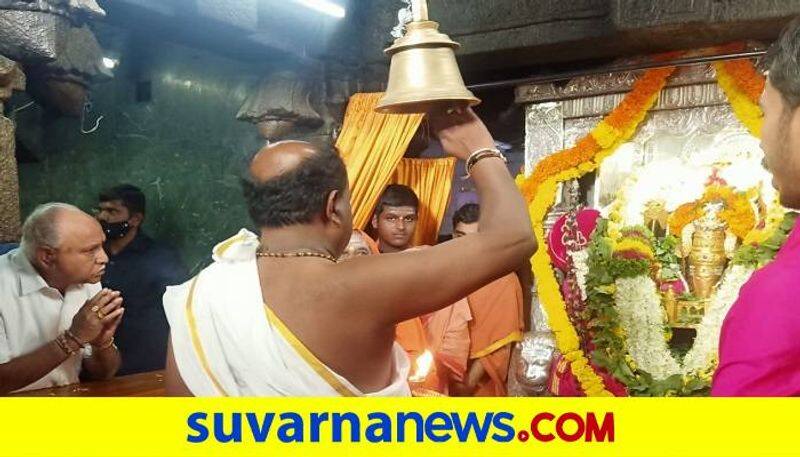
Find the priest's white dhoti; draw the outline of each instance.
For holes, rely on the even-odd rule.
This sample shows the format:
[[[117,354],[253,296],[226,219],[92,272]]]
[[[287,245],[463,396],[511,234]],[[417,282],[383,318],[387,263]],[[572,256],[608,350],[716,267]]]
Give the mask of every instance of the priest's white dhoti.
[[[258,236],[243,229],[239,234],[217,245],[213,254],[214,262],[185,284],[168,288],[164,296],[164,305],[171,328],[171,338],[175,360],[181,377],[190,391],[196,396],[410,396],[408,382],[409,362],[404,350],[395,342],[392,353],[394,370],[391,383],[381,391],[365,393],[322,363],[280,320],[264,302],[256,262],[256,253],[259,243]]]

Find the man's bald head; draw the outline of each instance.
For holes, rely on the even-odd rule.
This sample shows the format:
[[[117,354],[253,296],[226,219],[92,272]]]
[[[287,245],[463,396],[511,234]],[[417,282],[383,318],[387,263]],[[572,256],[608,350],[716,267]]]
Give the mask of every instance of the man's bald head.
[[[344,195],[348,185],[346,169],[340,157],[333,150],[321,150],[309,143],[298,141],[283,141],[266,146],[256,153],[249,165],[248,171],[242,182],[245,196],[251,218],[259,228],[276,228],[299,224],[309,224],[324,213],[328,196],[334,191],[338,191],[340,195]]]
[[[310,143],[306,142],[289,140],[273,143],[266,146],[257,152],[250,162],[249,171],[251,177],[258,182],[263,182],[290,171],[298,166],[306,159],[315,154],[319,154],[319,150]]]

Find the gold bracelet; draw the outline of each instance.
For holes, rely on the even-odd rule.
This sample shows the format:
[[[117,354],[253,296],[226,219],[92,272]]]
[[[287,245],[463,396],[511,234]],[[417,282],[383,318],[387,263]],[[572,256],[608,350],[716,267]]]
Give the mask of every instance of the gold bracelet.
[[[85,346],[86,343],[82,343],[69,329],[66,329],[64,333],[66,337],[70,338],[73,341],[81,347]]]
[[[501,151],[495,148],[483,148],[475,151],[471,153],[466,162],[465,168],[467,173],[464,179],[468,179],[471,175],[472,170],[475,165],[481,160],[491,157],[495,157],[501,159],[505,163],[507,163],[507,159],[501,152]]]
[[[73,355],[79,351],[78,350],[74,350],[69,347],[69,343],[67,337],[62,333],[56,337],[55,342],[64,353],[69,357]]]
[[[110,337],[112,338],[105,344],[94,346],[96,345],[92,345],[94,350],[95,349],[100,351],[105,350],[114,347],[116,350],[116,347],[114,343],[115,341],[114,337]]]

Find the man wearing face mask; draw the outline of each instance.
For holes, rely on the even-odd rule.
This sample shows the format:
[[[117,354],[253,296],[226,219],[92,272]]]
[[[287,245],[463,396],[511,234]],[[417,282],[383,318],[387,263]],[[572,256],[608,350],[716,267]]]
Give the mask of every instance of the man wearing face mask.
[[[103,284],[107,287],[121,292],[126,302],[126,315],[116,334],[116,343],[122,355],[122,365],[118,374],[123,375],[164,369],[169,328],[162,304],[162,298],[167,286],[179,284],[187,278],[188,274],[176,251],[157,242],[144,233],[141,228],[145,218],[146,200],[141,190],[133,185],[122,184],[100,192],[97,217],[106,235],[105,248],[109,257]]]

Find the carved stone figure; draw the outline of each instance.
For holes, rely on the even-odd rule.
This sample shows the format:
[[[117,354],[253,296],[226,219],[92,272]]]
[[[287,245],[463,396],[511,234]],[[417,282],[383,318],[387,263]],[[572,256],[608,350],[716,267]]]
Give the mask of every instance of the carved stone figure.
[[[549,396],[549,381],[553,362],[559,355],[553,333],[548,330],[536,330],[525,335],[520,343],[516,344],[510,362],[508,385],[509,396]]]
[[[20,217],[18,174],[15,152],[14,123],[0,114],[0,242],[18,241],[20,233]],[[15,62],[0,55],[0,113],[2,113],[4,103],[11,95],[14,90],[25,90],[25,78],[24,74]]]
[[[105,16],[105,12],[99,7],[95,0],[0,0],[0,54],[23,63],[43,62],[56,59],[67,43],[67,33],[71,26],[79,26],[88,19]]]
[[[299,78],[294,72],[284,71],[275,74],[261,82],[256,92],[247,98],[237,114],[237,119],[247,121],[256,124],[262,137],[271,141],[280,139],[297,127],[317,128],[323,124],[323,119],[311,104],[311,92],[307,83]]]
[[[88,90],[92,82],[99,78],[111,76],[110,70],[102,65],[103,52],[93,33],[87,26],[70,28],[66,32],[66,44],[54,61],[28,67],[29,87],[31,94],[43,105],[54,108],[63,115],[78,117],[82,114],[87,97]]]

